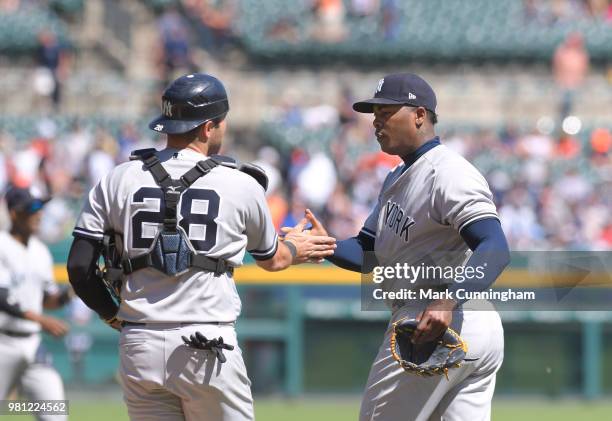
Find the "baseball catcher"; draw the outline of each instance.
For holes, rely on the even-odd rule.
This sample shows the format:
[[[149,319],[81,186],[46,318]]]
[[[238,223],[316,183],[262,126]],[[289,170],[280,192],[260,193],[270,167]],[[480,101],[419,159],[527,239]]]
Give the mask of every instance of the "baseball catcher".
[[[101,179],[89,193],[73,233],[75,237],[67,263],[69,279],[77,295],[109,325],[120,331],[120,377],[130,420],[155,420],[250,421],[254,419],[252,395],[235,328],[241,305],[233,276],[235,268],[241,266],[246,252],[252,255],[258,266],[269,271],[283,270],[293,264],[319,260],[334,253],[335,239],[327,236],[310,236],[301,232],[308,221],[304,220],[280,242],[265,197],[266,173],[252,164],[238,165],[233,159],[220,155],[226,128],[229,103],[222,81],[208,74],[196,73],[182,76],[169,85],[161,97],[161,115],[148,125],[153,131],[166,134],[166,149],[142,149],[133,152],[129,162],[120,164]],[[96,267],[101,254],[105,261],[104,271]],[[119,233],[114,237],[106,235],[110,232]]]

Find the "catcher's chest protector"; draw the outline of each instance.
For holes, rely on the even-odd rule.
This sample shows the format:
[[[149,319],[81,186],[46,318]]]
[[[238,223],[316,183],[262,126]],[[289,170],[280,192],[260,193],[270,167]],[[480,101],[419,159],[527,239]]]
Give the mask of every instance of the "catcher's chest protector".
[[[225,163],[214,158],[209,158],[198,163],[177,180],[171,178],[155,154],[156,149],[145,149],[132,152],[131,160],[139,159],[143,161],[145,169],[150,171],[155,181],[163,191],[165,204],[164,211],[163,227],[157,234],[152,247],[147,254],[124,260],[123,265],[126,274],[147,267],[152,267],[170,276],[182,274],[191,267],[195,267],[220,274],[234,269],[221,259],[212,259],[200,254],[196,254],[192,249],[186,234],[182,228],[178,227],[177,214],[177,206],[182,193],[186,190],[198,179],[206,175],[214,168]]]

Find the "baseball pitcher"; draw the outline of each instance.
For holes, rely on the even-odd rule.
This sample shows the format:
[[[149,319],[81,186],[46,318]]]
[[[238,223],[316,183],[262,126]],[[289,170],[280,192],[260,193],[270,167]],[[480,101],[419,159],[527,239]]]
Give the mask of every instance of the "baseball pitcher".
[[[330,262],[350,270],[368,272],[370,263],[364,259],[365,252],[375,254],[376,266],[384,268],[407,267],[420,268],[422,274],[409,280],[400,272],[383,279],[381,285],[383,293],[396,293],[406,289],[414,291],[414,299],[398,299],[391,294],[381,296],[392,313],[389,325],[370,372],[361,405],[360,421],[421,421],[434,420],[489,421],[496,374],[503,360],[503,329],[498,313],[487,303],[477,311],[463,310],[463,300],[456,298],[458,289],[480,291],[489,287],[509,262],[509,251],[487,183],[480,173],[466,160],[441,144],[433,129],[437,119],[435,91],[421,78],[413,74],[391,74],[379,80],[373,98],[353,104],[354,111],[374,114],[373,123],[377,140],[384,152],[401,157],[404,162],[388,174],[376,204],[357,237],[339,242]],[[427,277],[429,267],[435,274],[438,267],[457,274],[480,270],[483,274],[470,279]],[[323,236],[328,234],[311,212],[306,215],[313,225],[312,233]],[[436,298],[422,298],[421,292],[437,293]]]

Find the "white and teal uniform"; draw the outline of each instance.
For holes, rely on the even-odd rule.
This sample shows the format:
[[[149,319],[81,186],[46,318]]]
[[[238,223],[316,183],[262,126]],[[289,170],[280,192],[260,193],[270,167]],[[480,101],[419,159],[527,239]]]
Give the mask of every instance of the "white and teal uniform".
[[[11,390],[16,387],[24,398],[32,400],[65,400],[62,378],[53,367],[36,357],[41,343],[40,324],[0,312],[0,400],[6,399]],[[15,304],[23,311],[31,311],[39,314],[43,313],[43,301],[45,293],[52,295],[59,291],[54,279],[52,256],[45,244],[35,237],[30,237],[27,246],[20,242],[7,232],[0,232],[0,287],[8,290],[8,300],[10,304]],[[66,415],[42,415],[37,415],[39,421],[65,421]]]

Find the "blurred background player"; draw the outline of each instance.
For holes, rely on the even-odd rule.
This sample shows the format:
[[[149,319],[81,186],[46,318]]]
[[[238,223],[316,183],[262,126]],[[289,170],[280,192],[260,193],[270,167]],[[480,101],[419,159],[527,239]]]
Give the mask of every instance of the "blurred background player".
[[[63,306],[70,298],[69,290],[65,288],[61,289],[54,283],[53,261],[48,248],[35,236],[39,228],[42,208],[46,201],[33,197],[27,189],[12,188],[4,195],[10,216],[11,226],[8,232],[0,232],[0,373],[0,399],[6,399],[9,392],[16,386],[22,398],[33,400],[65,400],[62,378],[49,363],[46,352],[41,346],[41,330],[57,337],[65,335],[68,331],[67,324],[53,317],[43,314],[43,309],[55,309]],[[66,416],[52,415],[40,415],[38,420],[65,420]]]

